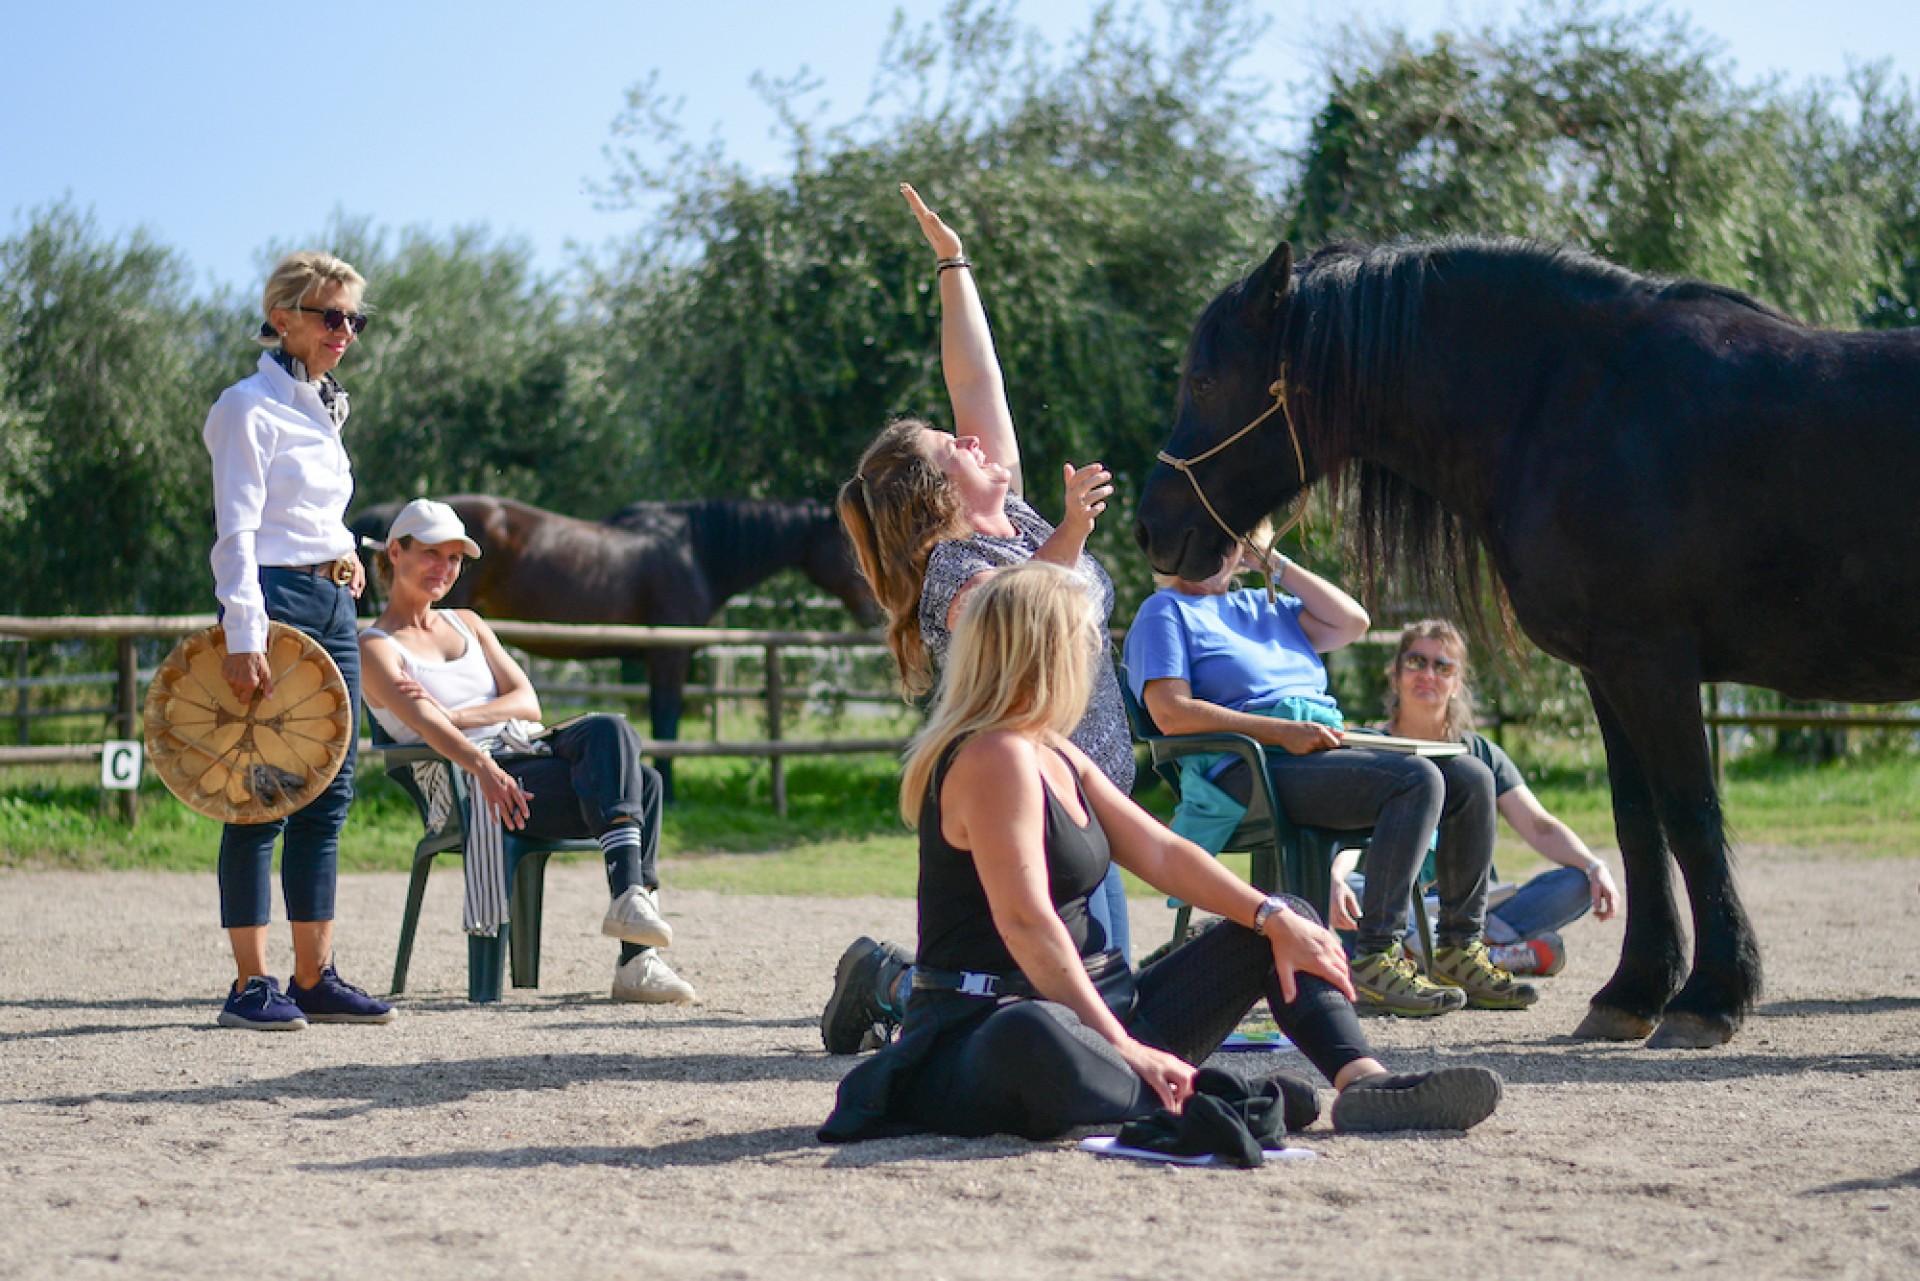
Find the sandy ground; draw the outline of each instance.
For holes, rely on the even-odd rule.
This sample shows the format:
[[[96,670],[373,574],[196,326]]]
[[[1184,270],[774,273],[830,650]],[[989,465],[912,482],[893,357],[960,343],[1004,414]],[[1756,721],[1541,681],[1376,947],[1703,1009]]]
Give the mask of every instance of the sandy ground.
[[[227,964],[210,878],[132,874],[0,873],[0,1276],[841,1276],[1011,1277],[1325,1274],[1356,1277],[1888,1277],[1920,1274],[1920,860],[1846,862],[1760,849],[1745,856],[1743,881],[1766,948],[1769,990],[1755,1018],[1730,1047],[1698,1053],[1587,1045],[1566,1040],[1618,948],[1619,923],[1574,926],[1572,963],[1533,1011],[1366,1023],[1390,1063],[1414,1067],[1468,1061],[1494,1065],[1510,1084],[1500,1113],[1467,1136],[1306,1136],[1323,1158],[1248,1171],[1175,1169],[1097,1158],[1061,1144],[919,1138],[833,1149],[812,1138],[850,1061],[822,1054],[815,1023],[838,951],[861,931],[911,940],[911,905],[893,900],[800,900],[671,893],[665,902],[680,934],[669,956],[704,998],[692,1008],[615,1007],[606,1000],[613,944],[596,933],[605,891],[588,863],[550,871],[543,986],[490,1007],[466,1004],[455,873],[436,877],[401,1019],[386,1028],[329,1026],[277,1037],[216,1029],[213,1019]],[[382,874],[343,881],[338,958],[349,977],[384,991],[403,903],[403,879]],[[1150,941],[1169,929],[1170,913],[1136,901],[1136,934]]]

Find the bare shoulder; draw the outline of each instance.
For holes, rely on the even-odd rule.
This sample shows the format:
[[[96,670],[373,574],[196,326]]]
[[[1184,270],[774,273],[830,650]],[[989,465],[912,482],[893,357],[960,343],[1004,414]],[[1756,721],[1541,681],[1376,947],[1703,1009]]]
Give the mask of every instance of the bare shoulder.
[[[1020,733],[1003,730],[996,730],[974,735],[957,752],[949,769],[949,777],[983,775],[1009,781],[1030,772],[1035,760],[1035,745],[1031,739]]]

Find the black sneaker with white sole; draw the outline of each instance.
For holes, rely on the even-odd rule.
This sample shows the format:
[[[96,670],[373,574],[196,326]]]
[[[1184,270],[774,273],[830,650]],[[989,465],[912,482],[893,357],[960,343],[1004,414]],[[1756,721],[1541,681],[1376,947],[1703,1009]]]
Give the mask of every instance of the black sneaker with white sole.
[[[1503,1081],[1497,1073],[1482,1067],[1453,1067],[1422,1073],[1378,1074],[1350,1084],[1336,1099],[1331,1115],[1335,1130],[1347,1132],[1376,1132],[1402,1130],[1467,1130],[1493,1114],[1502,1095]]]
[[[902,1018],[893,996],[901,976],[913,963],[912,956],[896,944],[862,936],[848,948],[838,962],[833,990],[819,1020],[824,1047],[830,1055],[852,1055],[870,1047],[877,1040],[882,1045]]]

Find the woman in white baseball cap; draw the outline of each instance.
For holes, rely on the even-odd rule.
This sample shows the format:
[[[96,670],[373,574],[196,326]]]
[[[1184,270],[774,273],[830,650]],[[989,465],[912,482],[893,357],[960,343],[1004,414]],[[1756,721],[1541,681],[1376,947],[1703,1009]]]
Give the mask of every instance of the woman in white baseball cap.
[[[422,497],[407,504],[395,518],[376,566],[388,594],[385,610],[360,639],[365,693],[374,718],[399,743],[427,743],[467,773],[490,815],[507,829],[547,838],[596,838],[603,848],[611,900],[601,931],[623,942],[613,984],[614,1000],[654,1003],[690,1003],[696,993],[655,951],[672,943],[672,929],[659,912],[657,862],[663,788],[658,773],[640,759],[642,741],[623,717],[601,714],[584,716],[548,732],[539,726],[540,706],[530,681],[484,620],[471,610],[435,608],[458,579],[465,560],[482,553],[451,506]]]

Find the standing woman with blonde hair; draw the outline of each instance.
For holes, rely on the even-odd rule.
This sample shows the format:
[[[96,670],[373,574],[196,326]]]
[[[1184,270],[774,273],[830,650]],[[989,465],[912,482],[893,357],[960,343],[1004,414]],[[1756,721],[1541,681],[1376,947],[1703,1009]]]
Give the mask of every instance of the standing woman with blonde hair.
[[[854,476],[841,487],[837,506],[862,568],[889,620],[888,642],[908,694],[921,697],[934,687],[951,645],[954,627],[968,593],[1001,570],[1038,558],[1071,570],[1106,620],[1115,600],[1111,578],[1084,546],[1112,491],[1111,474],[1101,463],[1064,467],[1067,510],[1056,528],[1024,500],[1019,446],[988,322],[961,239],[906,183],[900,188],[933,253],[941,303],[941,364],[956,429],[950,434],[912,417],[889,424],[865,451]],[[833,995],[822,1017],[823,1040],[830,1053],[856,1053],[876,1023],[886,1030],[899,1022],[898,992],[911,958],[895,946],[862,937],[841,957]],[[1110,657],[1102,656],[1073,738],[1124,794],[1132,789],[1135,767],[1130,730]],[[1123,884],[1115,868],[1094,905],[1095,917],[1114,948],[1129,951],[1130,935]]]
[[[266,349],[252,375],[224,391],[207,417],[203,437],[212,459],[217,540],[210,556],[228,655],[221,672],[242,704],[271,693],[273,676],[265,656],[269,620],[291,625],[317,640],[335,662],[350,692],[357,741],[360,687],[355,601],[364,589],[364,571],[343,517],[354,490],[342,436],[349,398],[332,373],[369,321],[360,305],[366,282],[351,265],[325,252],[297,252],[280,260],[262,291],[264,319],[256,338]],[[298,1030],[315,1021],[386,1023],[393,1008],[340,979],[331,961],[338,840],[352,796],[356,744],[350,740],[345,761],[330,785],[302,809],[277,822],[224,827],[219,862],[222,923],[228,932],[238,974],[217,1021],[224,1026],[263,1030]],[[294,950],[294,971],[286,994],[266,971],[274,844],[282,835],[281,879]]]

